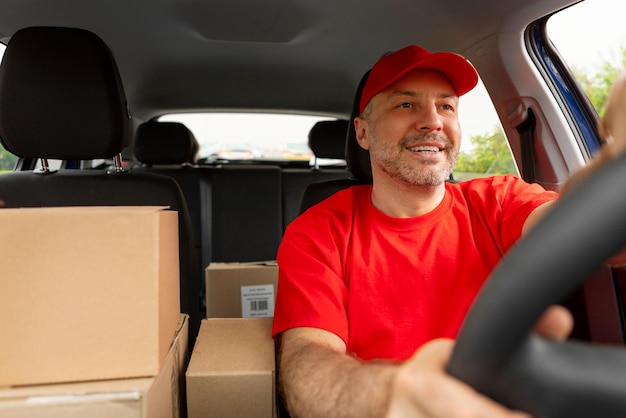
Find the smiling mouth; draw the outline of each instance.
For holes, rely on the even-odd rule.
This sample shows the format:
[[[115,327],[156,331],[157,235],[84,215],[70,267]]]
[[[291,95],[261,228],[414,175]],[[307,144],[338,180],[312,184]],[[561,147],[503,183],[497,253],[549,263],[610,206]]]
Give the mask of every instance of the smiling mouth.
[[[408,147],[407,150],[413,152],[417,152],[436,153],[442,151],[442,149],[436,146],[415,146],[413,147]]]

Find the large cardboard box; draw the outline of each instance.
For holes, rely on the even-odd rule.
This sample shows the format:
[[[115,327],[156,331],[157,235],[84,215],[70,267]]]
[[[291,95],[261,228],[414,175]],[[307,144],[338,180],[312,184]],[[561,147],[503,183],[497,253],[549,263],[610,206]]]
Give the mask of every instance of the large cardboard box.
[[[135,378],[119,380],[110,380],[35,386],[29,386],[7,389],[0,389],[0,416],[7,418],[132,418],[177,418],[186,416],[186,402],[184,388],[184,374],[188,361],[188,315],[181,315],[177,330],[161,370],[157,376],[149,378]]]
[[[193,351],[186,374],[187,402],[189,418],[209,417],[250,418],[269,418],[276,417],[275,389],[275,361],[274,344],[271,336],[272,318],[209,318],[203,320]]]
[[[206,269],[206,301],[207,317],[230,318],[242,318],[273,317],[278,277],[278,267],[275,261],[261,261],[242,263],[211,263]]]
[[[180,312],[177,213],[161,207],[68,207],[50,208],[0,209],[0,264],[2,268],[2,290],[0,294],[0,357],[1,361],[0,386],[7,386],[148,376],[154,376],[159,373],[178,323]]]

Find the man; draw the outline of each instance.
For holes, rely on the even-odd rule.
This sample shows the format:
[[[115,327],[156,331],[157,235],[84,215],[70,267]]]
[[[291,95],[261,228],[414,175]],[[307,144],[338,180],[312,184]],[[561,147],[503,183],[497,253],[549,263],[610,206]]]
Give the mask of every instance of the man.
[[[474,87],[479,77],[471,64],[458,54],[434,53],[412,45],[381,58],[373,67],[362,93],[359,117],[354,120],[358,143],[371,154],[373,186],[355,186],[337,193],[304,213],[288,227],[278,254],[280,273],[273,332],[280,348],[279,374],[288,409],[294,417],[453,417],[458,415],[484,417],[517,417],[526,415],[506,409],[443,372],[461,323],[482,284],[503,255],[545,212],[558,195],[509,175],[452,184],[444,182],[452,171],[459,151],[461,135],[457,112],[459,97]],[[565,339],[572,327],[571,315],[561,307],[554,307],[536,324],[537,331],[551,338]]]

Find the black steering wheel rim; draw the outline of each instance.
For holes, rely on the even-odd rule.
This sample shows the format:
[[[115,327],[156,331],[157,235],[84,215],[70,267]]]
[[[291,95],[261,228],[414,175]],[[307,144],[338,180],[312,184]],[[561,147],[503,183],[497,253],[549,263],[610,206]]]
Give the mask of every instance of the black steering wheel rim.
[[[469,384],[479,391],[512,408],[526,411],[536,416],[577,418],[600,416],[605,418],[622,417],[626,414],[626,350],[615,347],[602,347],[580,342],[558,343],[533,335],[533,326],[549,306],[560,302],[606,261],[626,245],[626,154],[599,170],[568,195],[562,197],[544,219],[507,254],[488,279],[465,319],[448,366],[449,373]]]

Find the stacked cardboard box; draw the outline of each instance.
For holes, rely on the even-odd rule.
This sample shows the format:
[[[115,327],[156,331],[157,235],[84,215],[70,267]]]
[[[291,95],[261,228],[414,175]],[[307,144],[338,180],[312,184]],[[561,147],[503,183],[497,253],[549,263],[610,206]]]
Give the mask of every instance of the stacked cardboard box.
[[[207,318],[202,322],[186,374],[187,402],[190,418],[213,417],[271,418],[277,416],[275,398],[275,354],[271,331],[278,274],[278,268],[275,261],[242,263],[213,263],[206,268]]]
[[[269,418],[276,417],[275,397],[275,365],[274,346],[271,336],[272,318],[209,318],[202,321],[200,330],[186,374],[187,403],[189,418],[211,417],[252,418]]]
[[[3,363],[0,375],[0,386],[13,387],[2,393],[2,408],[20,407],[19,395],[30,405],[41,397],[35,394],[50,393],[53,398],[67,389],[57,385],[64,382],[90,382],[87,386],[103,388],[94,380],[148,378],[143,385],[137,383],[137,393],[148,393],[166,367],[183,370],[170,357],[181,347],[180,334],[187,325],[180,322],[177,213],[161,207],[66,207],[49,208],[0,209],[0,251],[3,287],[0,297],[0,313],[5,320],[0,321],[0,357]],[[78,397],[80,403],[87,399]]]
[[[177,418],[186,416],[186,404],[184,386],[184,373],[188,360],[188,316],[182,314],[174,338],[160,371],[156,376],[121,379],[99,380],[70,383],[24,386],[0,389],[0,416],[7,418],[110,418]]]
[[[278,267],[275,261],[259,261],[261,262],[231,263],[211,263],[206,269],[206,295],[207,317],[226,318],[240,318],[273,317],[275,297],[278,278]]]

